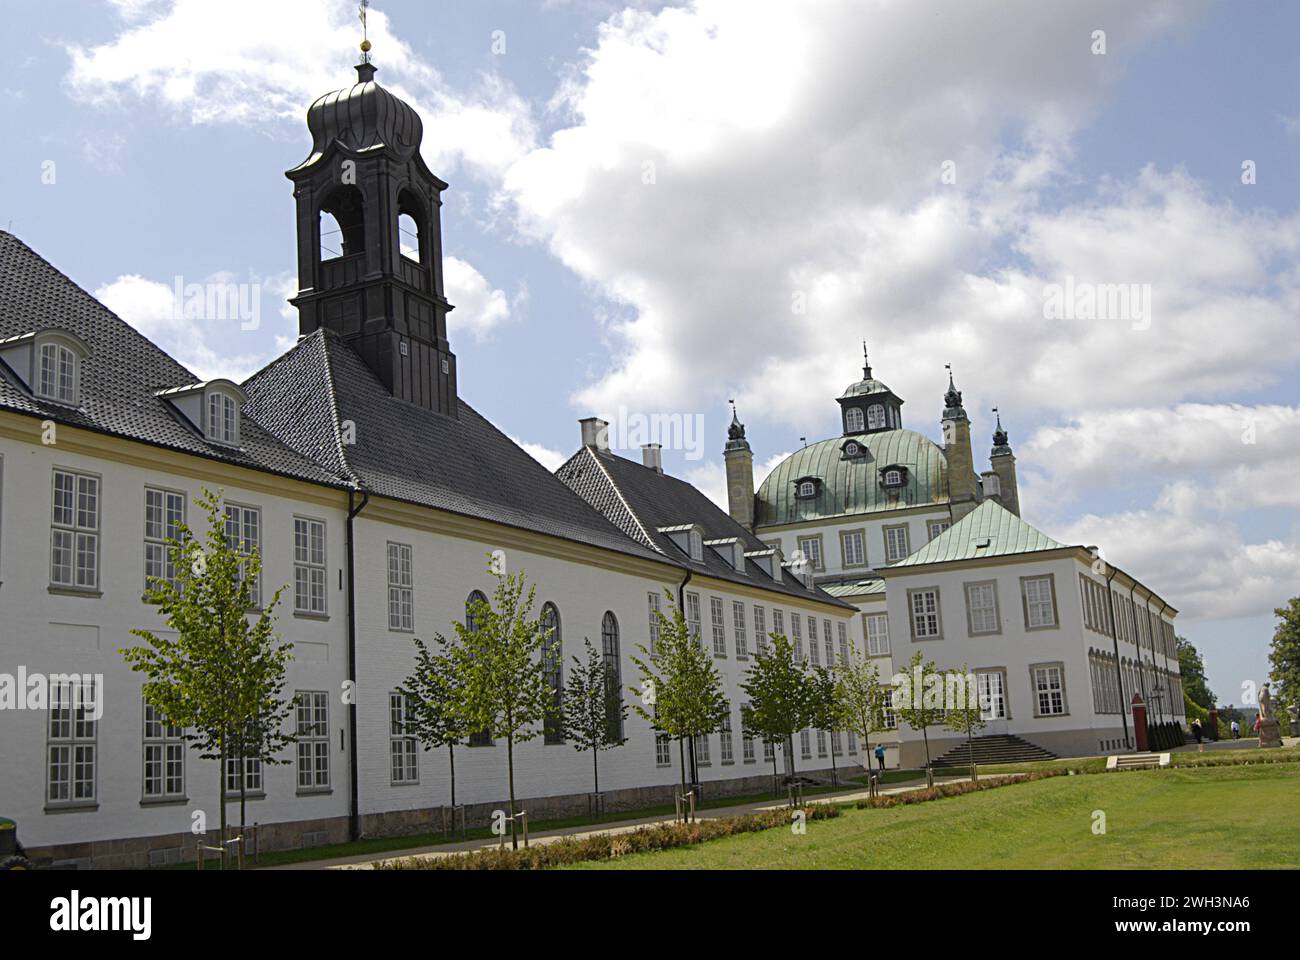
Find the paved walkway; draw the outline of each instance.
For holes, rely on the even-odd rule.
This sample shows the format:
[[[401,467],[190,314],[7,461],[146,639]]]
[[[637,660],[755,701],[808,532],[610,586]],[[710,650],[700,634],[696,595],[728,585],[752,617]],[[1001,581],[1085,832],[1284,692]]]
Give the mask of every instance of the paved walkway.
[[[500,841],[481,839],[470,840],[289,864],[264,868],[270,870],[335,869],[371,869],[375,863],[416,857],[431,858],[496,846]],[[643,826],[673,823],[674,818],[665,814],[594,824],[586,824],[530,833],[530,844],[545,844],[566,837],[581,837],[602,834],[617,834],[631,832]],[[777,800],[762,800],[721,807],[712,807],[697,811],[697,819],[716,819],[784,808],[787,803]],[[833,801],[837,803],[855,802],[871,795],[866,787],[853,787],[805,797],[806,804]],[[925,780],[917,779],[879,788],[878,794],[894,794],[922,788]],[[967,779],[966,776],[936,777],[936,782]]]

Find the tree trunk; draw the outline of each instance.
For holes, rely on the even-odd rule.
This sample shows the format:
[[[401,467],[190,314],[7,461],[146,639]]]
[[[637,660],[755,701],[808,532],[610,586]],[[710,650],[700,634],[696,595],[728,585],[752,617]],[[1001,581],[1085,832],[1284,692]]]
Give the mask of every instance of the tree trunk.
[[[832,732],[831,752],[832,768],[832,785],[838,785],[838,775],[835,754],[833,736]]]
[[[681,774],[682,796],[686,791],[686,768],[685,749],[682,737],[678,736],[679,746],[679,756],[681,768]]]
[[[240,852],[236,862],[242,865],[242,859],[243,839],[246,821],[246,782],[245,759],[242,755],[238,758],[240,782],[240,825],[239,829],[240,843]]]
[[[227,814],[224,784],[226,757],[224,744],[219,751],[219,803],[220,835],[218,844],[221,850],[219,863],[221,869],[225,869],[225,848],[226,820]],[[206,850],[200,850],[200,856],[206,856]]]
[[[518,842],[516,833],[515,814],[515,798],[513,772],[513,732],[507,736],[508,760],[509,804],[509,809],[512,849],[518,850]]]
[[[599,792],[598,765],[598,750],[594,746],[592,750],[593,756],[594,791],[598,796]]]
[[[926,754],[926,768],[929,769],[931,765],[930,753],[928,743],[928,726],[923,726],[922,728]]]
[[[970,769],[972,782],[977,781],[976,765],[973,752],[973,732],[972,728],[968,723],[968,755],[970,762]]]
[[[454,743],[448,743],[449,755],[450,781],[450,793],[451,805],[453,809],[453,828],[454,826],[454,809],[456,805],[456,796],[455,789],[456,783],[455,778],[454,755]]]

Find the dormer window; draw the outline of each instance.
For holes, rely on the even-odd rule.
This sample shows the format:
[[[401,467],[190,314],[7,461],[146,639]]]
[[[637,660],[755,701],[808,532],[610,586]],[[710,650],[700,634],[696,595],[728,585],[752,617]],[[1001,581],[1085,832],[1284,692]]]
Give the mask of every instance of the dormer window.
[[[884,429],[886,426],[886,418],[885,409],[882,404],[872,404],[867,411],[867,429],[872,430]]]
[[[891,465],[882,469],[881,474],[881,484],[887,488],[896,488],[905,485],[907,481],[907,468],[900,465]]]
[[[863,431],[864,427],[864,415],[862,409],[858,407],[849,407],[845,413],[845,425],[847,433],[859,433]]]
[[[703,540],[702,535],[698,529],[693,528],[689,532],[688,536],[689,552],[691,559],[698,562],[702,562],[704,558],[703,553]]]
[[[862,457],[865,453],[865,449],[861,443],[851,440],[843,444],[842,451],[845,457],[852,459]]]
[[[688,555],[693,562],[704,562],[704,542],[702,529],[697,524],[680,524],[672,526],[659,527],[657,532],[667,535],[676,547]]]
[[[209,388],[207,392],[205,434],[208,439],[214,442],[233,446],[239,444],[239,408],[237,398],[222,390]]]
[[[819,491],[820,481],[817,477],[808,476],[799,478],[794,481],[795,487],[795,494],[798,499],[811,499],[816,497]]]
[[[39,373],[36,392],[41,397],[65,404],[76,405],[78,396],[77,371],[77,358],[72,348],[59,341],[48,340],[39,344]]]

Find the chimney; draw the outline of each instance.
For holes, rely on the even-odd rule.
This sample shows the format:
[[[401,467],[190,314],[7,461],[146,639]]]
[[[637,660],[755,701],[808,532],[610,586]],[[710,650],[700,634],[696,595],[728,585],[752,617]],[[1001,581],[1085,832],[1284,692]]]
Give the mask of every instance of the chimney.
[[[590,417],[580,420],[582,446],[587,447],[593,447],[598,452],[609,453],[608,428],[608,422],[596,417]]]
[[[652,469],[659,474],[663,475],[662,454],[662,445],[658,443],[648,443],[642,445],[643,466]]]

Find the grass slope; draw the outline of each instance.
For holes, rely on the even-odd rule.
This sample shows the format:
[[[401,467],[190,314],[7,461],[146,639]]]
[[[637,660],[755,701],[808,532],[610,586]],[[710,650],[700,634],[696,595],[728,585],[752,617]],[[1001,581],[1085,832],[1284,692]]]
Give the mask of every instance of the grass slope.
[[[578,865],[576,869],[680,869],[1085,868],[1276,868],[1300,866],[1300,823],[1293,815],[1300,797],[1300,763],[1251,766],[1215,766],[1062,777],[905,807],[874,810],[849,809],[837,820],[809,824],[805,836],[783,829],[720,840],[680,850],[630,856],[614,861]],[[1107,833],[1096,836],[1092,831],[1094,810],[1105,812]]]

